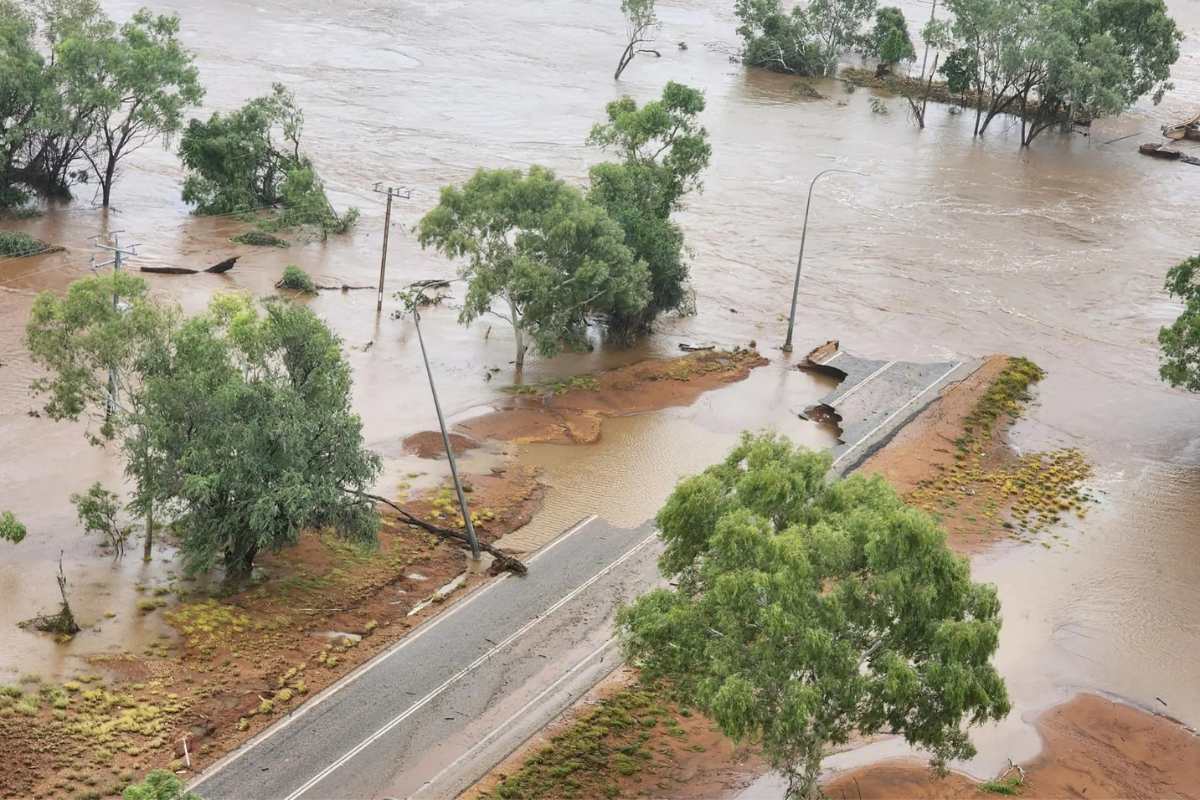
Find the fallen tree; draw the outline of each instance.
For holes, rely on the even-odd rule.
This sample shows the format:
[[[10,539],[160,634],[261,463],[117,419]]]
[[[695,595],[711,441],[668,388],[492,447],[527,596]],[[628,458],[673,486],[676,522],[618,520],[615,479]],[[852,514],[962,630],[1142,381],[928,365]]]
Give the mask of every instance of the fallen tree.
[[[462,532],[434,525],[413,515],[395,503],[381,496],[367,493],[355,492],[359,496],[367,498],[386,505],[396,512],[403,522],[420,528],[439,537],[450,539],[464,543],[469,543],[468,537]],[[494,556],[503,569],[523,576],[529,571],[524,563],[489,544],[482,542],[478,542],[480,549]]]
[[[64,641],[68,640],[81,630],[73,614],[65,593],[66,581],[62,565],[62,551],[60,551],[59,566],[57,581],[60,589],[61,605],[58,614],[40,616],[18,623],[19,627],[26,628],[33,628],[40,631],[54,633]]]

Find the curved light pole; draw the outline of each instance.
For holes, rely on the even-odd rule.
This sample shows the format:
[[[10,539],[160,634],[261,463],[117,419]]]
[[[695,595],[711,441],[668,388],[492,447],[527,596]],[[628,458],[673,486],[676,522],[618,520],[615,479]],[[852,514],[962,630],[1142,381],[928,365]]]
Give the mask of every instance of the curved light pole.
[[[786,339],[781,351],[788,353],[792,352],[792,342],[800,277],[801,273],[809,213],[814,188],[817,181],[824,175],[837,172],[865,176],[867,173],[850,170],[831,168],[817,174],[810,184],[802,232],[802,239],[799,254]]]

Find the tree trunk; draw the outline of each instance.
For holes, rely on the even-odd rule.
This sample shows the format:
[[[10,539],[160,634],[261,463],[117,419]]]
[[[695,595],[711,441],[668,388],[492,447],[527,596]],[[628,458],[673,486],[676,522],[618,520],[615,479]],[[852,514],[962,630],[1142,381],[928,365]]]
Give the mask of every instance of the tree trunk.
[[[143,557],[143,562],[149,562],[152,558],[152,547],[154,530],[153,507],[152,502],[146,511],[145,526],[145,537]]]
[[[247,548],[241,548],[237,550],[225,549],[224,559],[226,575],[225,582],[229,584],[236,584],[249,577],[252,572],[254,559],[259,549],[257,545],[252,545]]]
[[[102,178],[102,205],[107,208],[110,203],[111,191],[115,173],[116,161],[111,156],[106,167],[105,174]]]
[[[982,113],[983,97],[983,91],[982,84],[978,84],[976,88],[976,113],[973,136],[980,136],[980,125]]]
[[[634,42],[631,41],[622,55],[614,76],[614,80],[619,80],[620,76],[624,70],[632,60],[635,54],[634,51]]]
[[[517,310],[515,303],[510,296],[506,296],[510,309],[510,319],[513,325],[516,351],[516,359],[515,363],[518,370],[523,367],[525,354],[528,348],[524,338],[524,333],[522,325],[523,321]]]

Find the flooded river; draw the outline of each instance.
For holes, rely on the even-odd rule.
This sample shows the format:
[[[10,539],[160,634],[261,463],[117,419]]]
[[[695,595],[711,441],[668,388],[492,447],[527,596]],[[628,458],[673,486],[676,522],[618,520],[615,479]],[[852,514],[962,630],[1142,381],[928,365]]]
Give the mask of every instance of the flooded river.
[[[1160,289],[1167,268],[1199,250],[1200,169],[1138,157],[1136,143],[1156,140],[1159,125],[1193,115],[1200,104],[1200,3],[1168,0],[1188,40],[1164,105],[1095,124],[1090,138],[1046,134],[1022,153],[1013,119],[998,119],[981,142],[970,139],[972,119],[932,105],[925,131],[908,121],[901,100],[887,100],[888,114],[872,113],[865,90],[847,94],[836,81],[818,84],[827,100],[800,100],[784,77],[746,71],[707,45],[735,42],[732,2],[660,0],[662,58],[638,57],[617,85],[611,80],[624,28],[615,0],[574,0],[565,3],[372,0],[147,0],[156,11],[178,10],[208,89],[205,110],[229,109],[281,79],[294,89],[306,113],[306,142],[338,205],[358,204],[365,216],[352,236],[264,253],[227,242],[244,227],[228,219],[194,219],[179,199],[180,169],[172,153],[150,146],[136,155],[116,189],[111,213],[92,208],[86,187],[76,203],[14,226],[69,249],[62,254],[0,263],[0,502],[29,523],[29,539],[0,553],[0,682],[32,669],[56,674],[70,654],[116,648],[123,637],[157,637],[160,623],[134,614],[131,581],[166,582],[171,564],[129,557],[114,566],[80,532],[66,498],[98,479],[119,482],[119,464],[85,443],[81,427],[28,417],[30,367],[19,339],[32,297],[87,273],[88,237],[116,227],[141,246],[136,264],[204,267],[241,252],[238,268],[227,276],[155,277],[151,286],[197,310],[213,290],[235,288],[266,294],[286,263],[297,263],[326,283],[370,284],[377,274],[382,205],[371,189],[376,180],[413,187],[392,232],[389,285],[452,273],[452,265],[418,248],[408,228],[435,202],[440,185],[464,179],[477,167],[547,165],[578,182],[601,154],[582,143],[607,102],[625,92],[647,101],[672,79],[706,90],[714,160],[682,220],[694,257],[698,316],[664,321],[657,336],[633,351],[604,350],[531,363],[525,380],[567,375],[677,351],[677,342],[745,343],[753,339],[773,362],[745,384],[703,397],[694,407],[614,421],[594,448],[528,447],[553,487],[537,525],[561,526],[591,509],[619,522],[639,522],[659,505],[677,477],[719,459],[741,427],[772,424],[813,445],[829,445],[829,435],[795,419],[792,411],[815,400],[829,385],[787,369],[782,342],[807,180],[833,165],[870,173],[823,179],[814,201],[797,324],[797,354],[832,337],[867,358],[944,360],[1002,352],[1029,356],[1048,370],[1037,405],[1015,431],[1021,448],[1079,445],[1095,459],[1103,506],[1067,535],[1071,547],[1004,550],[975,560],[977,573],[1000,586],[1006,620],[999,660],[1018,710],[1007,725],[982,737],[984,758],[1024,757],[1038,742],[1021,719],[1083,687],[1113,692],[1200,723],[1200,425],[1200,399],[1164,388],[1157,378],[1156,331],[1178,313]],[[326,293],[311,302],[346,338],[369,443],[391,453],[404,435],[435,425],[411,324],[376,318],[373,293]],[[448,412],[462,413],[495,399],[512,377],[510,332],[481,323],[464,330],[446,308],[423,317]],[[13,622],[51,608],[55,592],[51,563],[61,550],[83,620],[102,624],[64,648],[16,630]],[[928,16],[928,5],[903,0],[913,30]],[[122,20],[143,2],[102,0]]]

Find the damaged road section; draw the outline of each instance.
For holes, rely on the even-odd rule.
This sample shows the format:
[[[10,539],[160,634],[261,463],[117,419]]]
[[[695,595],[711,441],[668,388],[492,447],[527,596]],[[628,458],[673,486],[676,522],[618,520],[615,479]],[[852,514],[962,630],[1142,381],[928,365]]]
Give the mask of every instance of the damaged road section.
[[[799,368],[825,373],[842,379],[838,386],[814,405],[797,412],[802,418],[836,423],[839,427],[841,444],[830,450],[834,457],[833,472],[840,476],[853,470],[887,442],[904,426],[938,398],[943,389],[968,377],[983,364],[981,359],[928,363],[863,359],[845,352],[836,339],[811,351]]]

